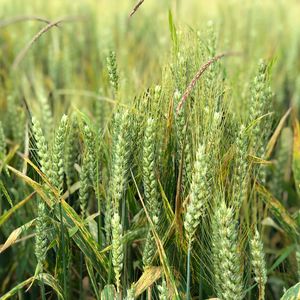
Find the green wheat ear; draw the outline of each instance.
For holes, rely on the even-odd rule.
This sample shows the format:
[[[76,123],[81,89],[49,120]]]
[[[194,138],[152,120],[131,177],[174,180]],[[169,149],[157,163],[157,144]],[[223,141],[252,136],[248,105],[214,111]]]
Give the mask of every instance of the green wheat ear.
[[[258,285],[259,291],[259,300],[264,300],[265,298],[265,286],[267,282],[267,272],[263,247],[263,244],[261,240],[260,235],[257,229],[255,229],[255,233],[250,241],[251,255],[252,259],[251,261],[253,269],[255,276],[254,278]]]
[[[267,72],[267,68],[266,64],[261,60],[259,63],[257,75],[255,77],[251,86],[251,93],[249,119],[249,123],[256,121],[260,117],[268,113],[270,101],[272,94],[271,89],[268,84]],[[258,157],[263,157],[265,151],[264,146],[266,132],[269,127],[267,125],[267,120],[268,119],[264,118],[260,120],[253,126],[251,132],[252,146]]]
[[[129,115],[127,110],[124,110],[116,114],[115,119],[112,150],[113,152],[112,156],[111,175],[108,194],[106,205],[105,227],[107,236],[106,238],[108,243],[110,239],[110,233],[111,231],[112,247],[112,261],[114,269],[117,288],[119,293],[121,287],[120,280],[121,273],[123,266],[123,245],[121,240],[122,238],[122,225],[120,224],[119,209],[126,183],[128,166],[128,157],[130,141],[128,137]]]
[[[99,179],[98,178],[99,176],[97,152],[96,149],[97,149],[96,136],[91,127],[87,125],[86,124],[83,128],[83,132],[84,134],[86,151],[85,156],[86,154],[85,160],[86,158],[86,167],[88,167],[89,171],[89,176],[95,190],[96,190],[97,183]]]
[[[114,270],[115,276],[115,280],[117,288],[117,291],[120,292],[121,285],[120,280],[121,274],[123,267],[123,260],[124,254],[123,250],[122,237],[122,226],[120,222],[120,218],[118,213],[116,211],[113,215],[111,222],[112,232],[112,262]]]
[[[237,224],[234,220],[234,216],[232,208],[227,207],[223,198],[221,198],[216,204],[215,212],[213,217],[212,226],[212,244],[213,264],[215,284],[215,288],[218,298],[229,300],[239,300],[243,299],[244,295],[243,278],[241,268],[240,254],[238,248]]]
[[[67,135],[65,145],[65,170],[68,188],[70,188],[71,185],[76,175],[75,169],[74,166],[77,161],[78,152],[77,145],[78,134],[77,130],[78,128],[77,119],[75,114],[74,113],[70,119],[69,118],[69,123]]]
[[[37,212],[36,226],[35,239],[35,253],[38,263],[38,264],[41,269],[41,273],[42,271],[44,262],[46,257],[47,245],[48,241],[47,240],[47,219],[46,206],[43,200],[38,197],[37,199],[38,203]]]
[[[53,120],[52,111],[48,100],[45,95],[44,96],[41,92],[38,96],[38,100],[40,104],[40,106],[43,112],[42,117],[43,128],[45,131],[47,138],[50,138],[50,134],[47,133],[51,133],[53,129]]]
[[[128,138],[129,126],[129,115],[127,110],[124,110],[117,116],[116,133],[114,137],[113,152],[111,171],[112,177],[110,181],[110,196],[113,202],[113,205],[116,210],[118,210],[122,194],[124,190],[127,177],[129,148],[130,142]]]
[[[156,134],[155,130],[156,130],[155,122],[153,118],[148,118],[146,125],[144,141],[143,150],[143,181],[145,197],[146,205],[150,215],[153,223],[157,226],[160,213],[160,208],[158,188],[158,184],[156,178],[156,173],[155,150]]]
[[[208,170],[209,166],[208,159],[207,155],[205,153],[205,149],[203,145],[200,145],[197,152],[196,156],[196,160],[194,166],[194,171],[192,176],[192,180],[190,188],[190,201],[187,207],[186,213],[184,217],[184,226],[186,233],[187,238],[189,242],[192,242],[197,228],[200,223],[202,215],[203,215],[207,199],[210,194],[210,187],[208,184]]]
[[[67,123],[68,119],[66,115],[63,115],[60,122],[58,129],[55,136],[54,141],[52,156],[52,162],[51,175],[50,179],[52,184],[57,188],[60,194],[62,193],[63,186],[64,172],[64,156],[65,140],[67,129]]]
[[[47,244],[47,215],[46,206],[44,201],[38,197],[37,199],[38,203],[37,216],[36,229],[35,252],[36,257],[42,272],[44,260],[46,256]],[[40,160],[41,168],[42,172],[46,175],[50,173],[50,159],[47,144],[40,125],[39,121],[33,117],[32,122],[33,126],[32,127],[33,134],[36,141],[37,151]]]
[[[40,162],[42,172],[47,176],[50,176],[51,171],[50,166],[50,156],[48,146],[39,121],[34,117],[32,119],[32,129],[33,133],[36,143],[37,149],[36,149]]]
[[[21,145],[24,139],[24,131],[25,119],[24,110],[20,111],[19,109],[18,102],[17,103],[18,98],[16,94],[14,95],[9,95],[7,98],[7,107],[8,119],[7,121],[9,125],[11,133],[13,137],[14,141],[15,141],[20,145]]]
[[[144,269],[151,265],[152,260],[154,256],[156,248],[155,242],[151,231],[149,229],[147,235],[145,245],[143,251],[143,256],[142,258]]]
[[[148,212],[156,230],[159,221],[161,206],[159,200],[160,196],[158,190],[158,185],[156,177],[156,163],[155,159],[156,151],[156,124],[153,118],[148,118],[146,125],[144,137],[143,154],[143,182],[145,198],[146,206]],[[144,268],[150,265],[154,254],[155,253],[156,247],[151,231],[149,229],[147,236],[142,258],[143,262]]]
[[[108,56],[106,60],[107,62],[107,66],[109,78],[110,83],[114,93],[114,95],[116,95],[118,91],[119,85],[119,78],[117,64],[116,58],[116,54],[114,51],[110,51]]]
[[[248,147],[249,143],[248,141],[248,137],[246,133],[245,127],[242,125],[239,132],[235,142],[236,146],[235,159],[235,172],[233,178],[233,191],[232,195],[233,201],[233,205],[238,213],[241,206],[243,202],[247,199],[249,164],[247,160],[248,156]]]
[[[162,284],[157,286],[159,293],[159,299],[162,300],[168,300],[169,298],[169,294],[166,282],[164,278],[163,278],[161,283]]]
[[[87,215],[88,196],[89,196],[88,190],[89,186],[89,161],[86,154],[84,154],[84,155],[81,167],[80,176],[80,182],[79,197],[80,213],[82,218],[84,219]]]
[[[192,171],[192,162],[191,164],[192,158],[191,151],[190,130],[188,127],[188,124],[185,112],[185,108],[176,113],[175,118],[176,132],[178,139],[178,159],[181,165],[182,171],[182,185],[185,191],[189,188],[189,183]],[[174,106],[177,107],[177,105],[181,99],[181,94],[177,89],[174,94]]]
[[[127,291],[127,295],[125,299],[126,300],[134,300],[135,298],[135,287],[133,283],[132,285]]]
[[[107,243],[109,242],[111,230],[111,226],[110,225],[112,213],[119,211],[120,202],[124,191],[127,178],[129,146],[131,142],[128,137],[129,137],[129,132],[128,128],[129,124],[129,115],[127,109],[116,113],[114,119],[114,131],[112,141],[112,151],[111,174],[109,183],[108,194],[106,201],[105,228],[107,239]]]

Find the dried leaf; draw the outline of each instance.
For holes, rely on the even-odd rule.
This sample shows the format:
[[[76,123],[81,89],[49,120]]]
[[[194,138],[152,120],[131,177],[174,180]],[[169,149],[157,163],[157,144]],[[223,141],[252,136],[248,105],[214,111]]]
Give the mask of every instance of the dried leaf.
[[[148,267],[144,272],[135,285],[135,289],[134,287],[135,293],[135,297],[137,297],[143,293],[148,287],[152,286],[155,281],[156,281],[161,277],[162,273],[162,268],[160,267]]]
[[[12,245],[14,244],[21,234],[25,231],[30,227],[32,226],[32,225],[35,221],[35,219],[34,219],[29,222],[14,230],[12,232],[9,236],[5,243],[4,243],[0,249],[0,253],[1,253]]]
[[[277,127],[267,145],[266,150],[266,158],[270,157],[271,154],[275,146],[276,142],[277,141],[281,131],[285,123],[285,122],[291,111],[291,107],[284,115],[281,119]]]
[[[264,187],[258,184],[256,186],[257,191],[265,197],[263,198],[270,208],[273,214],[282,226],[289,234],[294,236],[298,234],[298,228],[297,224],[293,218],[290,215],[284,206]]]

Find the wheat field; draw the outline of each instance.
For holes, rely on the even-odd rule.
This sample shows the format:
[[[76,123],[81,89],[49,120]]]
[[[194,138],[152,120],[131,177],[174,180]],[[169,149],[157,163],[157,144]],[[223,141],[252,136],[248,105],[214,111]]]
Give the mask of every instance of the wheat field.
[[[153,300],[157,299],[284,300],[300,300],[300,127],[299,120],[300,96],[300,2],[296,0],[161,1],[55,0],[51,1],[33,0],[0,0],[0,299],[42,299]]]

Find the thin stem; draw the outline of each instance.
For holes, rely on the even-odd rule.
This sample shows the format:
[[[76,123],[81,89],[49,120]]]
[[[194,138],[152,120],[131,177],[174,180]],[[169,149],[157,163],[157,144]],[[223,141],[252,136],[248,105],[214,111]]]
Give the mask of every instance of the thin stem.
[[[41,286],[40,284],[41,290],[41,294],[42,300],[46,300],[45,291],[44,281],[41,277]]]
[[[110,250],[109,259],[109,266],[108,279],[108,283],[109,285],[112,281],[112,253]]]
[[[99,215],[97,219],[97,230],[98,240],[98,244],[101,249],[102,245],[101,230],[102,225],[101,214],[101,201],[99,191],[98,181],[96,185],[97,187],[96,197],[97,199],[98,213]],[[100,287],[101,285],[100,275],[99,277],[97,273],[97,277],[96,277],[99,282]]]
[[[97,227],[98,239],[98,243],[100,247],[102,246],[101,233],[102,220],[101,219],[101,201],[99,196],[97,196],[98,213],[99,215],[97,219]]]
[[[64,227],[62,213],[62,207],[61,202],[59,202],[60,220],[61,239],[62,250],[63,266],[63,286],[64,296],[66,297],[67,292],[66,287],[67,289],[67,284],[66,279],[67,281],[66,270],[66,265],[65,248],[65,242],[64,231]]]
[[[203,276],[202,278],[203,274],[203,270],[204,269],[200,268],[200,272],[199,285],[199,300],[203,299],[203,282],[202,280]],[[204,236],[204,229],[202,225],[201,228],[201,236]]]
[[[189,239],[188,247],[187,260],[187,277],[186,294],[186,299],[189,300],[190,300],[190,266],[191,250],[191,240]]]
[[[80,275],[79,273],[80,277],[79,290],[80,295],[79,298],[81,300],[83,300],[83,287],[82,283],[83,277],[83,255],[81,251],[80,253]]]
[[[121,222],[123,230],[126,230],[126,223],[125,225],[126,219],[126,201],[123,201],[122,206],[122,220]],[[127,270],[127,249],[125,245],[124,246],[123,251],[124,258],[123,263],[124,261],[123,270]],[[128,275],[127,272],[122,272],[123,274],[123,286],[127,285],[126,284],[126,276]]]
[[[152,298],[152,292],[151,287],[148,287],[147,292],[147,300],[151,300]]]
[[[99,190],[99,182],[100,178],[99,173],[99,156],[97,153],[96,160],[96,166],[97,164],[96,173],[96,182],[94,182],[94,188],[97,201],[98,216],[97,221],[97,231],[98,243],[101,249],[102,244],[101,233],[101,224],[102,226],[101,217],[101,198]],[[98,138],[96,141],[96,144],[99,144]]]
[[[258,288],[259,292],[259,298],[257,299],[261,300],[264,300],[265,298],[265,288],[262,282],[262,278],[260,275]]]

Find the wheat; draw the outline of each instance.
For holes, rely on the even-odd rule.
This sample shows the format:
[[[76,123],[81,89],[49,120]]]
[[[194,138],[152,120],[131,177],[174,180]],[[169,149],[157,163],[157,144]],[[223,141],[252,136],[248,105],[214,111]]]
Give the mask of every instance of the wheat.
[[[220,299],[286,299],[298,286],[292,287],[300,277],[299,218],[300,144],[299,108],[300,98],[298,7],[295,3],[272,5],[271,1],[246,1],[212,1],[209,5],[204,1],[196,1],[191,5],[179,0],[173,3],[166,21],[166,5],[148,0],[134,18],[128,20],[128,6],[122,2],[105,5],[96,1],[45,1],[33,7],[52,16],[63,13],[72,17],[54,21],[30,15],[32,8],[27,2],[2,0],[0,6],[3,16],[15,15],[25,10],[27,15],[10,18],[1,22],[0,61],[0,212],[1,260],[6,262],[0,276],[2,298],[28,298],[28,292],[35,298],[84,299],[205,299],[213,297]],[[36,23],[28,20],[44,20],[48,24],[37,33]],[[257,65],[257,57],[267,58]],[[284,297],[282,287],[289,289]],[[188,27],[183,16],[188,16]]]
[[[89,161],[86,157],[86,155],[84,155],[84,156],[81,167],[80,176],[80,182],[79,197],[79,201],[81,217],[84,219],[87,213],[87,209],[89,193],[88,194],[89,182]]]
[[[146,207],[153,223],[156,229],[159,221],[160,213],[160,206],[159,199],[158,186],[156,177],[155,144],[156,141],[155,136],[155,122],[153,118],[148,118],[146,125],[144,141],[143,150],[143,180],[145,199],[146,203]],[[144,267],[149,266],[155,251],[155,245],[151,231],[149,231],[147,235],[145,246],[143,254],[143,263]]]
[[[162,300],[167,300],[169,299],[169,295],[167,285],[165,279],[163,279],[161,285],[158,286],[159,294],[159,299]]]
[[[208,196],[210,195],[210,189],[207,183],[208,179],[207,175],[209,166],[208,162],[208,158],[206,154],[204,145],[199,145],[199,147],[196,156],[196,160],[194,165],[194,169],[190,191],[191,189],[190,197],[190,201],[188,205],[184,220],[184,225],[188,241],[192,241],[194,237],[197,228],[200,223],[201,219],[203,215]]]
[[[54,186],[58,189],[59,193],[61,193],[63,188],[64,170],[64,153],[65,139],[67,127],[67,120],[68,120],[66,115],[64,115],[61,119],[58,129],[55,136],[53,148],[52,159],[52,163],[50,176],[50,180]]]
[[[65,160],[64,158],[65,166],[65,172],[67,180],[67,184],[70,189],[70,187],[76,175],[74,166],[77,160],[78,150],[76,146],[77,146],[77,120],[75,115],[73,115],[70,119],[68,131],[65,144]]]
[[[120,219],[119,215],[116,211],[113,215],[111,222],[112,234],[112,261],[114,269],[115,276],[115,280],[118,292],[119,292],[121,287],[120,280],[121,273],[123,266],[123,247],[121,239],[122,239],[122,226],[120,223]]]
[[[107,66],[110,83],[114,93],[114,95],[116,95],[118,91],[119,85],[119,78],[118,74],[116,58],[116,54],[114,51],[110,51],[108,56],[107,59]]]
[[[38,263],[42,272],[43,268],[43,264],[46,256],[47,244],[47,220],[46,205],[42,199],[38,198],[38,204],[37,217],[36,230],[35,253]],[[40,159],[41,166],[41,170],[46,174],[50,174],[50,159],[45,138],[42,131],[40,124],[34,117],[32,120],[33,124],[32,130],[36,141],[37,148],[37,152]]]
[[[48,151],[48,146],[39,121],[34,117],[32,119],[32,124],[33,124],[32,128],[33,134],[36,142],[37,150],[36,148],[40,161],[41,169],[44,174],[48,176],[50,176],[51,169],[50,168],[51,157]]]
[[[215,213],[213,217],[212,230],[213,228],[212,239],[212,247],[213,261],[215,284],[215,289],[219,299],[234,300],[243,299],[244,293],[242,274],[240,256],[238,249],[238,241],[236,223],[234,220],[233,211],[231,208],[226,207],[225,201],[221,197],[220,202],[216,202],[217,206],[215,209]]]
[[[251,260],[255,276],[254,280],[258,283],[259,291],[259,300],[264,300],[265,298],[265,286],[267,282],[267,272],[266,268],[264,255],[263,244],[261,240],[259,232],[258,233],[257,228],[250,242],[251,248],[251,252],[252,260]]]
[[[233,179],[233,202],[238,211],[242,204],[247,198],[248,174],[249,165],[247,160],[248,158],[248,138],[246,134],[245,127],[242,125],[239,133],[236,139],[236,144],[235,167],[235,173]]]

